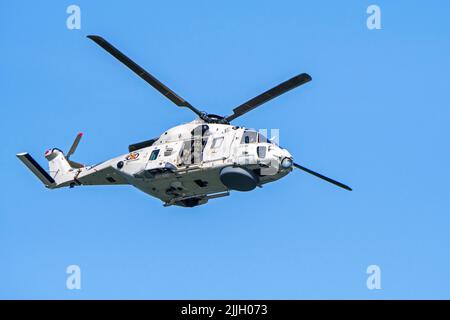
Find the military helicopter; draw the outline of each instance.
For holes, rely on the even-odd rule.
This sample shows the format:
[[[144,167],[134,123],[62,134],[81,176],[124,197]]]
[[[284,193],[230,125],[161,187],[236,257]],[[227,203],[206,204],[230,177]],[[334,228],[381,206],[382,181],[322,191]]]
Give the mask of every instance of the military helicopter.
[[[82,133],[78,134],[67,154],[57,148],[47,150],[44,155],[49,164],[49,172],[44,170],[29,153],[20,153],[16,156],[50,189],[88,185],[131,185],[146,193],[163,201],[165,206],[176,205],[186,207],[192,207],[204,204],[209,200],[230,195],[230,190],[249,191],[280,179],[296,168],[350,191],[350,187],[293,162],[293,156],[285,149],[259,132],[231,124],[232,121],[263,104],[291,90],[312,80],[309,74],[302,73],[247,101],[234,109],[232,115],[224,116],[207,113],[198,109],[182,98],[99,35],[89,35],[88,37],[125,65],[177,106],[187,108],[198,116],[194,121],[171,128],[156,138],[129,145],[127,153],[93,166],[87,166],[71,160],[82,137]]]

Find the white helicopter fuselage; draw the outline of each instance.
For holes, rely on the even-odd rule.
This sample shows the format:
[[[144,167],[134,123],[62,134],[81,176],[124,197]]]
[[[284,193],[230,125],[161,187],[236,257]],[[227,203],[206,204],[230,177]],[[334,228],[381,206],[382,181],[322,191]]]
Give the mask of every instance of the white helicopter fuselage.
[[[233,109],[233,113],[226,117],[207,113],[196,108],[125,55],[102,37],[97,35],[89,35],[88,37],[131,70],[178,107],[187,108],[198,116],[198,120],[171,128],[158,138],[130,145],[128,153],[93,166],[85,166],[69,159],[74,153],[82,136],[78,134],[67,154],[56,148],[46,151],[45,156],[49,162],[49,172],[45,171],[27,152],[16,155],[48,188],[73,187],[79,185],[106,185],[129,184],[150,195],[162,200],[166,206],[173,205],[192,207],[206,203],[210,199],[229,195],[229,190],[249,191],[280,178],[291,172],[294,167],[351,192],[349,186],[325,176],[294,162],[290,153],[256,131],[231,125],[232,121],[267,102],[287,92],[312,80],[309,74],[301,73],[258,95]]]
[[[171,128],[164,133],[149,146],[135,150],[94,166],[64,169],[57,163],[64,160],[64,154],[58,149],[54,149],[45,155],[50,162],[50,174],[55,181],[51,188],[81,185],[102,185],[129,184],[150,195],[160,199],[167,205],[193,206],[206,203],[209,199],[229,195],[230,190],[250,191],[256,187],[280,179],[292,170],[292,157],[289,152],[268,140],[262,135],[253,130],[226,124],[206,123],[200,119]],[[229,172],[232,182],[223,177]],[[230,166],[224,174],[223,169]],[[56,162],[52,167],[52,160]],[[238,181],[243,177],[245,181]]]

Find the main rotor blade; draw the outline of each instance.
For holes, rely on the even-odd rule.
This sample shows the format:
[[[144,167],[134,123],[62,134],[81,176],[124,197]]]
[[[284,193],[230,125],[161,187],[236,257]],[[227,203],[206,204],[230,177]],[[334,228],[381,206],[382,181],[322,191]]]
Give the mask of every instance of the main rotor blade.
[[[294,163],[294,167],[295,167],[306,172],[335,185],[350,191],[352,191],[352,189],[348,186],[344,184],[315,172],[298,164]]]
[[[271,100],[291,90],[312,80],[311,76],[306,73],[302,73],[286,81],[263,93],[259,95],[239,106],[233,109],[233,114],[225,118],[227,121],[231,121],[240,116]]]
[[[69,159],[72,154],[74,154],[75,151],[83,135],[83,133],[78,133],[70,149],[67,153],[66,155],[66,159]]]
[[[140,77],[152,86],[162,94],[178,106],[181,107],[186,107],[188,108],[198,115],[201,116],[203,113],[194,107],[188,102],[179,96],[174,92],[149,73],[125,55],[106,40],[100,36],[94,35],[88,35],[87,37],[92,40],[104,49],[134,72]]]

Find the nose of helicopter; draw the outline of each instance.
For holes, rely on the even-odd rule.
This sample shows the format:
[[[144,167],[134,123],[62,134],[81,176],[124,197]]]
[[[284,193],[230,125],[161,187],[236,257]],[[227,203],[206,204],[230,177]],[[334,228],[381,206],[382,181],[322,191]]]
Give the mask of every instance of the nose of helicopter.
[[[261,171],[263,175],[276,175],[291,172],[293,165],[293,158],[289,151],[280,147],[277,145],[271,145],[268,149],[265,159],[261,159],[259,163],[264,163],[267,167]]]
[[[281,164],[280,164],[283,169],[288,169],[292,167],[293,163],[293,162],[292,158],[286,157],[284,157],[281,162]]]
[[[289,151],[280,147],[279,150],[280,154],[279,159],[279,164],[280,170],[289,170],[292,168],[293,164],[293,158]]]

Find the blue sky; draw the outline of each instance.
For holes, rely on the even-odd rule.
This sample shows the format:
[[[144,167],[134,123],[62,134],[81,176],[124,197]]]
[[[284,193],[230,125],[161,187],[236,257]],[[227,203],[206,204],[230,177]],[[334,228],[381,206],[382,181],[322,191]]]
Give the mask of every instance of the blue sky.
[[[258,1],[189,1],[113,3],[109,1],[44,2],[4,1],[0,4],[1,115],[0,119],[2,184],[0,198],[0,298],[78,299],[105,298],[145,299],[204,298],[307,299],[450,298],[450,232],[449,173],[450,99],[450,29],[448,23],[449,4],[445,1],[345,1],[345,5],[335,1]],[[47,191],[14,155],[27,150],[45,167],[44,151],[52,146],[67,150],[78,132],[85,134],[73,159],[90,165],[126,152],[128,144],[154,137],[172,126],[194,119],[190,112],[176,107],[87,38],[88,33],[102,35],[194,105],[213,113],[228,114],[235,106],[300,72],[309,72],[313,81],[236,120],[235,124],[258,128],[280,128],[280,141],[301,164],[349,184],[355,190],[349,193],[297,170],[281,180],[250,193],[236,193],[193,209],[173,207],[163,208],[161,202],[130,187],[89,187]],[[74,264],[82,267],[82,290],[66,290],[66,266]],[[381,7],[382,30],[366,29],[366,8],[374,3]],[[81,7],[81,30],[66,29],[66,7],[73,3]],[[366,267],[375,264],[381,267],[381,290],[366,289]]]

